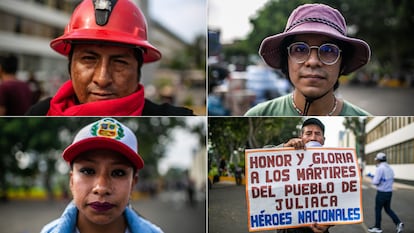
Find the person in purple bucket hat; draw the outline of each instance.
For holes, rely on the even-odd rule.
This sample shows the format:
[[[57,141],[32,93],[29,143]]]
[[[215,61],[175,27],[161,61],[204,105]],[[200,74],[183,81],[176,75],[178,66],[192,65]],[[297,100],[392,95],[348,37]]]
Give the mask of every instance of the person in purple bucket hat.
[[[341,75],[347,75],[363,66],[369,62],[371,53],[369,45],[362,40],[348,37],[345,19],[339,11],[329,6],[322,4],[305,4],[296,8],[291,14],[287,22],[285,30],[281,33],[267,37],[262,41],[259,52],[266,64],[275,69],[281,69],[295,89],[292,93],[258,104],[246,112],[245,116],[303,116],[307,115],[348,116],[363,116],[371,114],[345,100],[336,97],[334,92],[339,86],[338,80]]]

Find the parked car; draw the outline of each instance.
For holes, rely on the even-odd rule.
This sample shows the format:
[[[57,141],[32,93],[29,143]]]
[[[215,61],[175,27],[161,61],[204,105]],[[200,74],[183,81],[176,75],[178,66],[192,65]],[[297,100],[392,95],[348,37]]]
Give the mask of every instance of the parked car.
[[[284,76],[281,72],[275,70],[265,66],[252,65],[247,67],[246,74],[247,81],[246,84],[246,88],[255,92],[256,98],[253,105],[284,95],[290,92],[292,88],[288,80]]]

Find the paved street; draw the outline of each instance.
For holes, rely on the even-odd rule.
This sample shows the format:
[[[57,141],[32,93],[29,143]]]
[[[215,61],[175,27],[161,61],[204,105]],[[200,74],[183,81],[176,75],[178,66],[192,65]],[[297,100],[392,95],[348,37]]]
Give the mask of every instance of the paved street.
[[[348,101],[368,111],[373,115],[380,116],[407,116],[405,115],[414,116],[414,108],[412,105],[412,101],[414,98],[414,88],[401,88],[371,87],[359,86],[341,85],[338,90],[338,95]]]
[[[162,228],[165,233],[187,233],[204,232],[206,227],[206,207],[204,201],[197,202],[194,206],[190,206],[185,199],[185,193],[181,192],[171,192],[161,194],[153,199],[146,199],[138,201],[132,203],[135,209],[143,216]],[[45,224],[61,215],[68,201],[55,201],[51,202],[43,201],[12,201],[5,203],[0,203],[0,233],[38,233]]]
[[[208,225],[209,233],[220,233],[237,232],[239,233],[248,232],[247,221],[247,212],[245,196],[245,186],[237,186],[232,183],[215,183],[209,191],[208,220]],[[404,233],[414,233],[414,187],[395,183],[392,204],[392,208],[405,224],[405,228]],[[374,209],[375,195],[376,191],[368,182],[363,181],[363,199],[364,223],[355,225],[346,225],[336,226],[330,229],[330,233],[367,233],[367,228],[374,224]],[[384,233],[391,233],[395,232],[395,226],[389,217],[383,210],[382,219],[382,228]],[[262,231],[265,232],[276,232],[274,231]]]

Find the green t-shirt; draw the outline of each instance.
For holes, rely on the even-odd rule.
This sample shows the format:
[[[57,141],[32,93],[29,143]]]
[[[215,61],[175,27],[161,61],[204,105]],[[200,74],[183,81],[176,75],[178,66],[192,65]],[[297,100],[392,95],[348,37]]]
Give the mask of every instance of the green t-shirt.
[[[283,96],[261,103],[253,107],[246,112],[244,116],[301,116],[294,108],[291,102],[291,97],[292,93],[287,95]],[[342,116],[370,116],[371,114],[364,110],[344,100],[343,107],[339,115]]]

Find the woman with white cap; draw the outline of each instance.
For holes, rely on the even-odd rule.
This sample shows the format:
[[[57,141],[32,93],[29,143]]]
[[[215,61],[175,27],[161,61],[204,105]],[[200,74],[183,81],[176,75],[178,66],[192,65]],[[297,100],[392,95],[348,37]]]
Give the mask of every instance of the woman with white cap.
[[[339,11],[324,4],[306,4],[298,7],[291,13],[284,32],[265,38],[260,47],[259,52],[266,64],[275,69],[281,69],[294,87],[293,93],[259,104],[250,109],[245,115],[250,116],[272,116],[282,115],[286,116],[321,115],[336,116],[334,115],[353,116],[370,115],[368,112],[342,99],[337,98],[333,92],[339,87],[339,76],[351,73],[369,62],[371,52],[369,45],[362,40],[349,37],[346,34],[347,26],[344,18]]]
[[[44,226],[41,233],[80,233],[87,232],[106,233],[162,233],[161,229],[139,215],[129,205],[129,200],[134,187],[138,181],[138,170],[143,168],[144,162],[138,152],[138,142],[134,133],[123,124],[112,118],[105,118],[87,125],[78,132],[72,144],[65,149],[62,156],[67,161],[71,168],[69,185],[74,199],[66,208],[61,217]]]

